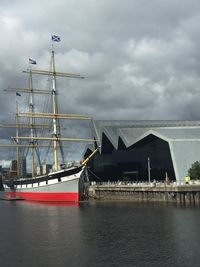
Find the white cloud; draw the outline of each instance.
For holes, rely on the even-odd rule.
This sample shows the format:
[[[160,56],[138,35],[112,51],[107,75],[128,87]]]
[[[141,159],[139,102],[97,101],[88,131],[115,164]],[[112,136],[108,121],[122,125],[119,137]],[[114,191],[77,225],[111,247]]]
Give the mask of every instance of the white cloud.
[[[0,160],[0,165],[4,168],[9,168],[11,163],[11,161],[9,160]]]

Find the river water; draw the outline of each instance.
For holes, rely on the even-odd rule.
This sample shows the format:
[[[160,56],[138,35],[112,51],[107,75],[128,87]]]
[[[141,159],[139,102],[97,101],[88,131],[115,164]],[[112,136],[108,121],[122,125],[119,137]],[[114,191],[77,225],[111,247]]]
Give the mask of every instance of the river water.
[[[3,267],[47,267],[63,266],[67,267],[80,266],[86,267],[114,266],[149,266],[200,266],[200,207],[188,206],[179,206],[170,204],[158,203],[111,202],[96,202],[82,203],[77,205],[37,203],[22,201],[11,202],[5,201],[0,201],[0,266]]]

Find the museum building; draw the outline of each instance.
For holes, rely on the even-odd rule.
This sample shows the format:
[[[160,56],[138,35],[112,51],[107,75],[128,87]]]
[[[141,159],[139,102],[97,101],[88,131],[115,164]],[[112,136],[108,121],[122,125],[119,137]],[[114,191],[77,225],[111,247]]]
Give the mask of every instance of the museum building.
[[[116,181],[120,180],[137,182],[142,181],[147,181],[151,180],[162,181],[167,178],[171,181],[184,181],[185,177],[188,173],[188,170],[194,162],[200,160],[200,121],[160,120],[93,120],[94,132],[94,137],[96,141],[95,147],[100,146],[99,152],[95,156],[90,162],[88,172],[90,180],[94,181]],[[94,149],[92,146],[88,146],[85,152],[85,157],[91,153]]]

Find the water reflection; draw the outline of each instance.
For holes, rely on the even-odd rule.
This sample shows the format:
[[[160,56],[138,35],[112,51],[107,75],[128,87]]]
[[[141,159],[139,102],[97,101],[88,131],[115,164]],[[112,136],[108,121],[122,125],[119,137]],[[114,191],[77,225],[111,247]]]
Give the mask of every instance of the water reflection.
[[[66,207],[70,206],[68,207],[72,206],[77,207],[79,206],[79,202],[70,202],[62,201],[64,202],[60,201],[33,201],[26,200],[22,201],[25,203],[29,203],[34,205],[49,206],[53,206],[57,207],[62,206],[60,207],[65,206],[65,207],[68,206]]]
[[[182,260],[183,262],[183,266],[192,266],[191,263],[193,262],[195,266],[199,266],[199,252],[200,246],[199,233],[200,235],[199,226],[200,212],[199,208],[195,208],[195,206],[182,206],[173,213],[173,215],[172,220],[174,228],[174,238],[176,241],[176,248],[175,246],[176,256],[177,260]]]
[[[0,225],[1,240],[0,245],[0,254],[2,266],[6,267],[45,266],[99,266],[171,266],[197,266],[197,259],[200,246],[199,240],[200,230],[198,226],[200,219],[200,213],[198,208],[184,207],[154,203],[108,203],[104,202],[82,203],[62,203],[32,202],[24,201],[22,202],[0,202],[0,212],[1,216]]]

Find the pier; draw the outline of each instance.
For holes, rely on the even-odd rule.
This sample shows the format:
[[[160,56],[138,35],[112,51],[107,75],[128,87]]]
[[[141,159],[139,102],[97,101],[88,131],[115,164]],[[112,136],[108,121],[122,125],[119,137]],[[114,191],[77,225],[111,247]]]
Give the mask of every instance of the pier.
[[[177,184],[176,182],[168,184],[164,183],[155,183],[157,182],[151,183],[125,183],[121,182],[111,183],[110,182],[104,183],[98,183],[92,182],[88,189],[88,194],[89,198],[99,200],[117,200],[124,201],[122,200],[131,201],[144,201],[148,202],[152,201],[157,202],[167,202],[195,204],[200,204],[200,182],[193,183],[189,184]]]

